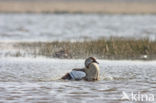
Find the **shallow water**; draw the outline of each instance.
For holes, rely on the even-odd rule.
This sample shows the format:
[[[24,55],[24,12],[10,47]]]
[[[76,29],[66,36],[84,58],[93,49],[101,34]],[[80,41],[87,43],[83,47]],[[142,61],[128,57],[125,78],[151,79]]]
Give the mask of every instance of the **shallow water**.
[[[122,15],[94,14],[0,14],[0,41],[8,40],[11,41],[48,41],[61,40],[59,41],[65,40],[69,40],[73,41],[77,40],[96,39],[104,37],[108,38],[112,36],[118,37],[122,37],[143,38],[148,38],[151,40],[156,40],[156,15]]]
[[[44,58],[1,58],[0,61],[0,103],[44,103],[53,103],[51,102],[60,103],[89,103],[87,102],[93,103],[97,102],[98,103],[148,103],[147,101],[141,102],[137,102],[130,100],[121,100],[122,94],[122,90],[129,94],[132,92],[137,93],[139,92],[143,94],[152,94],[156,96],[156,61],[117,61],[103,60],[99,60],[100,64],[100,69],[101,73],[100,74],[101,80],[96,82],[76,81],[69,81],[57,80],[67,72],[70,72],[72,68],[77,67],[83,67],[83,60],[50,59]],[[150,103],[154,103],[154,101],[150,102]]]
[[[84,60],[51,59],[45,58],[13,58],[5,56],[7,53],[16,54],[17,51],[24,52],[18,48],[15,49],[11,42],[8,43],[8,41],[18,41],[16,42],[25,41],[29,42],[31,41],[35,41],[72,40],[76,40],[97,39],[103,37],[117,36],[120,37],[130,37],[141,38],[148,37],[152,40],[156,40],[156,15],[114,15],[86,14],[21,14],[0,14],[0,49],[1,47],[0,54],[0,103],[68,103],[96,103],[133,103],[136,101],[128,100],[122,100],[122,90],[130,95],[133,91],[135,93],[148,94],[152,94],[156,97],[156,61],[121,61],[99,60],[100,64],[100,74],[101,80],[96,82],[76,81],[67,81],[59,80],[59,78],[76,67],[83,67]],[[146,101],[142,101],[138,103],[147,103]],[[154,101],[149,103],[155,103]]]

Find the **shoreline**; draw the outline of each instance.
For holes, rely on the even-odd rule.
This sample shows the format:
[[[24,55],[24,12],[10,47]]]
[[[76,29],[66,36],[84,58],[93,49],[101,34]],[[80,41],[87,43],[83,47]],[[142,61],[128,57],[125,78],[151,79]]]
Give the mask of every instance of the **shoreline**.
[[[41,1],[32,1],[34,2],[26,1],[0,1],[0,13],[98,13],[102,14],[106,13],[111,14],[156,14],[156,2],[118,2],[112,1],[114,2],[99,1],[97,2],[93,1],[89,2],[85,1],[49,1],[45,2]]]

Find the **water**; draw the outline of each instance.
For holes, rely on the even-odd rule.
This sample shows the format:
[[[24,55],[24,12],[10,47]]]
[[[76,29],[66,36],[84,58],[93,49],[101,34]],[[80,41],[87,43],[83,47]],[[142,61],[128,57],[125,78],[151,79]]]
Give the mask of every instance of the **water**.
[[[139,92],[143,94],[152,94],[156,96],[156,76],[155,78],[156,72],[156,61],[119,61],[99,60],[100,64],[100,74],[101,80],[96,82],[76,81],[67,81],[59,80],[59,78],[67,72],[71,71],[72,68],[79,67],[83,67],[84,60],[71,60],[61,59],[63,60],[58,59],[36,58],[37,59],[29,58],[1,58],[0,61],[0,102],[3,103],[43,103],[53,103],[51,102],[60,103],[67,103],[71,102],[76,103],[89,103],[87,102],[96,103],[94,102],[103,103],[139,103],[136,102],[121,100],[122,94],[122,90],[129,94],[132,92],[137,93]],[[147,103],[146,101],[140,103]],[[153,101],[149,103],[154,103]]]
[[[70,41],[85,40],[93,40],[105,37],[108,38],[112,36],[121,37],[143,38],[147,37],[151,40],[156,40],[156,15],[124,15],[90,14],[0,14],[0,103],[90,103],[135,103],[135,101],[130,100],[126,101],[121,99],[122,95],[122,90],[129,94],[132,92],[136,93],[147,94],[152,94],[156,97],[156,61],[129,61],[125,60],[119,61],[103,60],[99,60],[100,64],[100,81],[93,82],[79,81],[67,81],[59,80],[59,78],[76,67],[80,68],[84,66],[84,60],[51,59],[39,57],[33,58],[30,52],[30,56],[22,57],[18,57],[12,58],[10,54],[10,56],[4,56],[7,54],[11,53],[12,55],[17,53],[17,51],[24,52],[18,47],[14,48],[14,43],[24,41],[29,43],[32,41],[59,41],[66,40]],[[136,102],[136,103],[147,103],[146,101]],[[155,103],[154,101],[149,103]]]
[[[119,15],[97,14],[0,14],[0,41],[32,41],[48,41],[61,40],[59,41],[65,40],[69,40],[73,41],[77,40],[96,39],[102,38],[104,37],[108,38],[112,36],[119,37],[143,38],[148,38],[151,40],[155,40],[156,38],[156,15]]]

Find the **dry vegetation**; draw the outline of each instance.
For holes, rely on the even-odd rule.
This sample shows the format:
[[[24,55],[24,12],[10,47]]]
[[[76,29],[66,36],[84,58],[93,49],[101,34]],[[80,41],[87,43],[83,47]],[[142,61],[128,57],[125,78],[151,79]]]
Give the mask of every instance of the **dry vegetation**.
[[[73,1],[68,2],[62,1],[47,1],[45,2],[44,0],[42,1],[26,1],[22,2],[18,1],[13,1],[9,0],[11,1],[6,1],[0,2],[0,12],[11,13],[9,12],[17,13],[15,12],[22,13],[59,13],[131,13],[135,14],[140,13],[156,13],[156,2],[114,2],[98,2],[94,1],[90,2],[84,1],[71,2]]]
[[[20,48],[20,50],[25,49],[23,50],[30,51],[31,51],[31,55],[35,56],[34,57],[38,56],[42,56],[60,58],[75,58],[73,59],[81,58],[85,58],[89,56],[95,56],[98,58],[105,59],[151,59],[156,59],[156,41],[152,42],[146,39],[147,40],[130,40],[113,38],[109,40],[102,39],[102,40],[91,41],[77,42],[43,42],[25,43],[17,43],[15,44],[16,48]],[[21,56],[20,52],[17,54]],[[147,58],[146,57],[144,58],[145,55],[147,55]]]

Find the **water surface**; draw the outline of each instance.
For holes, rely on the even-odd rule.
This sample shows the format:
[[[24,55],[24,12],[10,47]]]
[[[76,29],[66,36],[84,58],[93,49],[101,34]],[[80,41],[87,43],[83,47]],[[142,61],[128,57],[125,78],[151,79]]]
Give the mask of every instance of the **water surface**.
[[[0,41],[8,40],[11,41],[48,41],[61,40],[59,41],[66,40],[76,40],[97,39],[105,37],[108,38],[112,36],[119,37],[143,38],[148,38],[151,40],[155,40],[156,38],[156,15],[122,15],[94,14],[0,14]]]
[[[119,61],[99,60],[100,64],[100,74],[101,80],[96,82],[76,81],[69,81],[57,80],[67,72],[70,72],[72,68],[79,67],[83,67],[84,60],[69,60],[63,59],[61,60],[57,59],[35,58],[37,59],[27,58],[1,58],[0,61],[0,102],[3,103],[42,103],[40,102],[49,103],[53,102],[58,103],[67,103],[71,102],[76,103],[89,103],[87,102],[96,103],[94,102],[103,103],[141,103],[139,102],[136,102],[121,100],[122,95],[122,91],[129,93],[133,92],[138,93],[138,92],[148,94],[152,94],[156,96],[156,76],[155,78],[156,72],[156,61]],[[148,103],[146,102],[141,102],[142,103]],[[149,103],[154,103],[153,101]]]
[[[33,41],[59,41],[66,40],[70,41],[81,40],[93,40],[105,37],[117,36],[118,37],[147,38],[151,40],[156,40],[156,15],[119,15],[97,14],[0,14],[0,49],[1,47],[0,54],[0,103],[68,103],[96,103],[134,103],[130,101],[121,100],[122,95],[122,91],[129,93],[133,92],[138,93],[152,94],[156,96],[156,61],[121,61],[99,60],[100,64],[100,74],[101,80],[96,82],[76,81],[67,81],[59,80],[59,78],[76,67],[84,67],[84,60],[51,59],[45,58],[16,58],[6,57],[7,53],[16,54],[17,51],[24,52],[18,47],[14,48],[13,43],[8,41],[14,41],[19,42],[24,41],[28,42]],[[148,103],[146,102],[140,102],[143,103]]]

